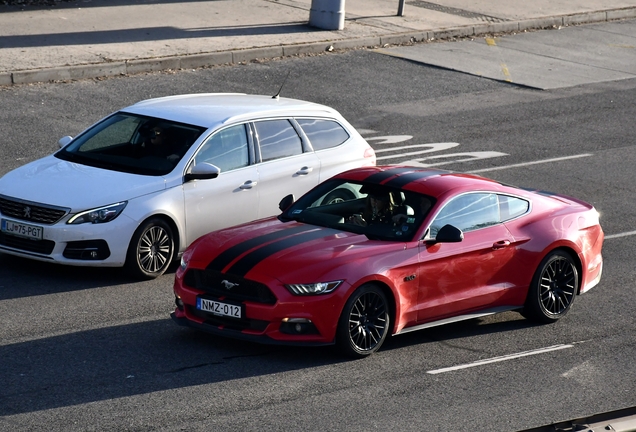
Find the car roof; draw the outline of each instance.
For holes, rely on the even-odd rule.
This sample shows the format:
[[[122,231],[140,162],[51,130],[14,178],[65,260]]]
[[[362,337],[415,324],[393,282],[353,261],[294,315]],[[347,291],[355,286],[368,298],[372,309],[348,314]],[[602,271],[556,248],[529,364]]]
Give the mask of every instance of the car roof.
[[[210,128],[214,128],[224,124],[262,117],[273,117],[285,115],[304,116],[324,116],[341,118],[339,113],[332,108],[322,105],[310,102],[288,98],[234,93],[201,93],[170,96],[145,100],[120,110],[124,112],[150,116]]]
[[[459,173],[433,168],[402,166],[377,166],[353,169],[339,175],[337,177],[403,189],[425,194],[433,197],[438,198],[451,191],[459,192],[473,190],[486,190],[490,191],[526,194],[525,192],[513,186],[505,185],[496,181],[479,176],[470,174]]]

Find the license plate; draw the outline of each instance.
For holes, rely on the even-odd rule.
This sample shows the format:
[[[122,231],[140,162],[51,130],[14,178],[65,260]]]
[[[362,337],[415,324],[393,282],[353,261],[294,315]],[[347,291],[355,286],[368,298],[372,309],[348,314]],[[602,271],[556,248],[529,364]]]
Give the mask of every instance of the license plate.
[[[1,219],[1,231],[13,235],[23,237],[36,240],[42,240],[43,236],[43,228],[38,226],[31,225],[13,221],[4,219]]]
[[[215,315],[226,316],[239,319],[242,318],[242,310],[241,306],[234,305],[213,300],[206,299],[202,298],[197,298],[197,302],[196,307],[199,310],[212,313]]]

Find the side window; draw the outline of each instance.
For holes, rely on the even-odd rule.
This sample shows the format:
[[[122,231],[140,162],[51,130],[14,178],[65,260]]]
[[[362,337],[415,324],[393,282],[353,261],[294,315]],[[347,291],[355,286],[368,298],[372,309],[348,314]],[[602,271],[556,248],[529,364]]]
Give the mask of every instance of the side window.
[[[510,196],[502,195],[498,196],[500,210],[501,220],[503,222],[510,220],[519,216],[525,213],[529,210],[529,202],[525,200],[518,198]]]
[[[248,139],[245,125],[236,125],[224,129],[213,134],[205,143],[195,157],[195,164],[205,162],[213,164],[220,168],[221,172],[228,171],[249,165]]]
[[[264,162],[276,159],[302,154],[302,142],[296,131],[288,120],[269,120],[267,121],[259,121],[254,123],[258,138],[262,160]]]
[[[300,125],[315,151],[326,149],[338,146],[346,141],[349,137],[348,132],[338,123],[332,120],[316,119],[297,119],[297,121]]]
[[[498,199],[496,194],[488,193],[473,193],[459,196],[448,202],[436,217],[431,226],[429,236],[434,238],[437,233],[444,225],[449,224],[454,226],[465,232],[474,230],[500,223],[499,204]]]

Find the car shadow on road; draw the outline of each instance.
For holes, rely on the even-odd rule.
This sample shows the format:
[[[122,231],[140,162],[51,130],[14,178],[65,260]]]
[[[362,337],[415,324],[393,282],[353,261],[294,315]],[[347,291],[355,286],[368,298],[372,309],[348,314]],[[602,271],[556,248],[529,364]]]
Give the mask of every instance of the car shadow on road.
[[[168,319],[74,332],[62,335],[0,345],[0,380],[3,384],[0,399],[0,417],[126,397],[173,389],[221,383],[234,380],[288,373],[334,364],[342,360],[330,349],[281,347],[275,347],[216,337],[200,332],[180,327]]]
[[[0,300],[75,291],[80,290],[138,283],[153,283],[153,281],[142,282],[129,275],[124,268],[84,267],[69,266],[37,261],[12,256],[0,253]],[[161,282],[165,281],[171,286],[178,263],[174,262],[162,277]]]
[[[0,381],[3,385],[0,407],[0,417],[121,398],[161,391],[191,387],[210,386],[207,391],[215,394],[216,385],[238,380],[258,377],[260,382],[287,380],[295,383],[294,388],[305,385],[310,393],[316,383],[306,379],[308,370],[315,370],[319,376],[343,373],[343,367],[353,373],[360,368],[381,370],[386,367],[387,357],[402,349],[426,350],[426,345],[433,343],[453,344],[452,340],[525,329],[534,325],[523,319],[519,319],[510,312],[487,322],[477,319],[390,338],[379,352],[365,359],[353,361],[340,355],[333,347],[297,347],[264,345],[220,337],[178,326],[168,318],[80,331],[69,330],[67,334],[6,343],[0,346]],[[222,400],[210,400],[210,409],[214,411],[214,404],[224,404]]]
[[[440,342],[447,345],[452,345],[453,340],[476,337],[497,333],[508,332],[530,328],[540,325],[526,319],[518,312],[511,311],[485,317],[472,319],[430,328],[400,335],[394,336],[386,341],[381,350],[392,350],[404,348],[424,343],[436,342]]]

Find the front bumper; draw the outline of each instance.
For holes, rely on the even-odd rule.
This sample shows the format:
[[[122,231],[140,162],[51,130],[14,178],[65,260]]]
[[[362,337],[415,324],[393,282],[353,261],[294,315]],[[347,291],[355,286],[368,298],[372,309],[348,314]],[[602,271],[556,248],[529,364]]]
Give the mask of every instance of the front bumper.
[[[268,345],[312,346],[324,346],[333,345],[334,342],[309,341],[297,340],[277,340],[272,338],[265,334],[253,334],[245,333],[239,330],[225,328],[221,326],[215,326],[190,320],[184,315],[179,313],[179,310],[171,313],[171,317],[178,325],[192,328],[223,337]]]
[[[42,240],[34,240],[5,233],[0,233],[0,252],[8,254],[41,261],[78,266],[96,266],[119,267],[124,265],[129,242],[136,228],[136,223],[123,214],[114,220],[103,224],[93,224],[69,225],[65,223],[66,218],[58,223],[50,225],[34,223],[27,223],[40,228],[43,232]],[[14,220],[1,214],[0,219]],[[14,221],[20,223],[25,221]]]
[[[177,306],[171,317],[179,324],[199,329],[213,334],[267,344],[310,346],[331,345],[335,343],[337,324],[346,299],[348,284],[343,284],[330,294],[312,296],[293,296],[278,280],[259,281],[250,281],[261,291],[264,287],[273,294],[259,297],[225,291],[219,294],[219,290],[207,292],[202,289],[196,289],[184,283],[184,272],[179,269],[175,278],[174,289]],[[234,318],[216,315],[196,308],[199,297],[240,306],[243,312],[242,318]],[[248,285],[244,279],[240,285]],[[256,285],[262,285],[259,289]]]

